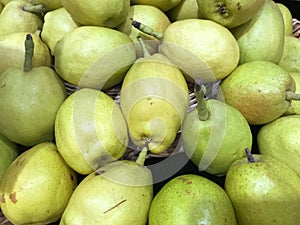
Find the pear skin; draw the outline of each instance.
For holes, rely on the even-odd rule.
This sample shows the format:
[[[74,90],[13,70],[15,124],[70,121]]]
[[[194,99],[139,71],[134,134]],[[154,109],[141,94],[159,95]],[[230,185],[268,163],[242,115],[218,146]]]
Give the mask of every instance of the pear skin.
[[[284,22],[285,31],[285,35],[290,36],[292,36],[293,30],[293,17],[291,13],[291,12],[287,6],[281,3],[276,3],[280,10],[282,14]]]
[[[287,112],[283,115],[287,115],[296,114],[300,115],[300,102],[298,101],[292,101],[290,107],[289,107]],[[298,93],[300,92],[300,72],[291,72],[289,73],[294,80],[295,82],[295,92]]]
[[[182,0],[179,4],[170,10],[166,12],[166,13],[172,22],[179,20],[186,19],[199,18],[203,18],[203,17],[200,12],[198,5],[197,0]]]
[[[164,12],[165,12],[171,9],[179,4],[182,0],[132,0],[130,1],[132,5],[138,4],[145,5],[149,5],[154,6],[163,11]]]

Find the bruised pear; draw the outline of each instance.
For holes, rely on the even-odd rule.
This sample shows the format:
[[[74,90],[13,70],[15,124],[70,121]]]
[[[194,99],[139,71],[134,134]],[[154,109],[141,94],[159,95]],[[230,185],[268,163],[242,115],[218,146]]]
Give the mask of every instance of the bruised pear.
[[[125,76],[121,89],[120,96],[120,101],[121,109],[127,122],[130,137],[133,143],[139,147],[149,144],[149,150],[153,153],[157,154],[161,153],[167,149],[175,139],[177,133],[180,128],[189,104],[189,96],[187,83],[181,71],[164,56],[158,53],[149,55],[143,41],[139,40],[145,52],[144,57],[139,59],[134,63]]]

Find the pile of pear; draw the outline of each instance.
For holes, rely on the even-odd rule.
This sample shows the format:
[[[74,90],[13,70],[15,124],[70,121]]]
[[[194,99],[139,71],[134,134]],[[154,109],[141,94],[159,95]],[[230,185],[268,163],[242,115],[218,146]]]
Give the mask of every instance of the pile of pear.
[[[60,0],[0,0],[0,209],[8,223],[19,225],[31,224],[92,225],[112,224],[133,225],[213,224],[218,225],[298,225],[300,220],[300,96],[300,40],[293,36],[293,16],[286,6],[271,0],[228,0],[218,1],[196,0],[106,0],[102,1]],[[179,174],[174,170],[160,189],[155,191],[157,167],[153,172],[148,158],[155,156],[163,159],[172,157],[174,142],[180,151],[175,154],[184,154],[198,170],[193,174]],[[203,176],[203,172],[224,180],[222,185]],[[161,168],[159,174],[169,174]],[[110,94],[117,90],[117,96]]]

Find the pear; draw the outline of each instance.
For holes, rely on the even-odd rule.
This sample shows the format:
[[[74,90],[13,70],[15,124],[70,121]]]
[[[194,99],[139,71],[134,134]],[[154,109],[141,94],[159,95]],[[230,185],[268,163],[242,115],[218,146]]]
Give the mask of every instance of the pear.
[[[13,33],[7,34],[0,37],[0,62],[1,60],[0,69],[0,75],[8,68],[23,69],[25,57],[24,41],[28,32],[15,32]],[[33,54],[32,63],[32,67],[46,66],[51,67],[51,55],[48,46],[43,42],[39,36],[35,33],[36,34],[31,34],[35,47]]]
[[[220,86],[226,103],[238,109],[246,118],[249,124],[254,125],[260,125],[268,123],[276,119],[287,112],[293,100],[299,100],[299,94],[295,94],[295,82],[288,72],[276,64],[266,61],[252,61],[238,66],[230,75],[223,80]]]
[[[224,187],[226,192],[230,198],[234,208],[238,225],[259,225],[257,224],[269,225],[273,224],[280,225],[295,225],[299,223],[300,218],[300,214],[298,213],[300,205],[300,179],[294,171],[285,164],[270,156],[264,155],[250,154],[248,151],[248,157],[246,157],[233,163],[228,170],[226,175]]]
[[[145,5],[150,5],[154,6],[158,8],[164,12],[165,12],[171,9],[180,3],[183,0],[132,0],[130,1],[132,5],[140,4]]]
[[[150,170],[143,165],[145,154],[143,149],[140,155],[142,156],[137,159],[137,162],[127,160],[115,161],[105,165],[94,172],[85,177],[75,190],[61,218],[60,225],[70,225],[81,224],[98,225],[102,224],[127,225],[145,225],[147,222],[149,208],[153,197],[152,175]]]
[[[300,176],[300,151],[299,146],[300,142],[299,137],[300,133],[299,129],[300,123],[300,115],[289,115],[287,116],[283,116],[270,123],[263,126],[259,131],[257,135],[258,151],[263,155],[272,156],[291,168]]]
[[[77,172],[85,175],[91,173],[99,167],[113,160],[121,158],[124,154],[127,148],[128,140],[127,125],[120,109],[111,97],[103,92],[95,89],[83,88],[71,94],[62,104],[58,111],[55,122],[55,139],[58,150],[69,166]]]
[[[0,184],[1,184],[3,176],[9,166],[20,153],[18,146],[13,142],[11,141],[1,134],[0,135],[0,156],[1,154],[0,163]]]
[[[297,114],[300,115],[300,102],[298,101],[292,101],[290,107],[289,107],[287,112],[283,115]],[[290,76],[294,79],[296,88],[295,87],[295,92],[298,93],[300,92],[300,72],[289,72]]]
[[[286,36],[284,42],[284,48],[282,56],[278,64],[280,66],[286,70],[290,72],[300,72],[300,63],[299,54],[298,54],[300,50],[300,40],[297,38],[293,36]]]
[[[107,89],[120,83],[123,79],[128,69],[136,59],[136,54],[133,42],[128,35],[116,30],[107,27],[91,26],[80,26],[67,33],[59,40],[55,46],[54,53],[55,60],[54,65],[57,72],[64,80],[76,86],[83,87],[100,89]]]
[[[184,152],[198,168],[201,171],[205,171],[213,175],[224,176],[230,165],[235,161],[244,157],[245,156],[244,149],[247,147],[251,149],[252,143],[252,135],[249,124],[243,115],[235,108],[227,104],[221,100],[212,99],[204,100],[205,88],[203,84],[196,82],[195,88],[194,92],[197,100],[197,104],[196,108],[189,112],[185,118],[182,127],[182,141]]]
[[[20,154],[10,165],[4,175],[0,190],[1,202],[1,209],[3,213],[9,221],[16,225],[27,224],[47,224],[55,222],[59,220],[77,184],[77,177],[74,171],[69,168],[58,152],[54,143],[50,142],[44,142],[34,146]]]
[[[182,0],[180,3],[173,8],[166,12],[167,16],[169,17],[172,22],[174,22],[178,20],[188,19],[199,18],[203,18],[203,17],[200,12],[198,5],[197,0]]]
[[[30,2],[35,5],[43,4],[45,8],[46,13],[47,12],[58,9],[62,7],[63,7],[63,6],[60,0],[25,0],[29,2]]]
[[[42,18],[40,14],[44,12],[44,8],[43,5],[34,5],[24,0],[14,0],[16,1],[11,1],[6,4],[3,9],[0,15],[0,36],[10,33],[24,31],[29,33],[33,33],[42,28],[43,22]]]
[[[281,3],[277,3],[279,2],[276,3],[282,14],[283,18],[285,31],[285,35],[290,36],[292,36],[293,30],[293,17],[291,13],[291,12],[287,6]]]
[[[232,225],[237,225],[233,208],[233,207],[228,196],[222,188],[212,181],[199,175],[193,174],[185,174],[174,177],[161,188],[152,201],[149,212],[149,225],[161,225],[188,224],[190,225],[195,224]]]
[[[90,0],[83,1],[79,0],[61,0],[61,3],[66,10],[70,13],[74,20],[82,25],[93,26],[101,26],[113,28],[121,24],[125,19],[128,13],[130,5],[130,0],[96,0],[98,1]]]
[[[28,34],[25,41],[25,60],[23,70],[13,68],[5,70],[0,76],[0,132],[5,136],[12,141],[25,146],[32,146],[45,141],[52,141],[54,132],[54,124],[57,111],[60,106],[64,101],[67,95],[67,92],[63,82],[53,69],[46,66],[36,67],[32,67],[32,61],[33,53],[35,48],[32,35]]]
[[[152,153],[157,154],[164,152],[174,141],[180,128],[189,104],[189,95],[187,83],[179,68],[174,65],[164,56],[158,53],[151,55],[148,52],[143,41],[140,38],[140,42],[145,54],[143,58],[137,59],[125,76],[122,85],[120,95],[120,103],[121,109],[127,122],[130,137],[132,141],[136,146],[141,147],[148,143],[149,149]]]
[[[264,3],[264,0],[225,0],[217,1],[197,0],[199,9],[201,14],[205,18],[216,22],[228,28],[231,28],[239,26],[249,21],[254,16]]]
[[[235,28],[231,29],[231,31],[237,40],[239,45],[240,51],[240,59],[239,63],[241,64],[252,61],[260,60],[269,61],[277,64],[282,56],[283,52],[284,44],[285,33],[284,22],[283,17],[279,8],[275,2],[271,0],[265,0],[263,5],[251,20]]]
[[[205,82],[210,82],[223,79],[238,65],[239,57],[239,50],[237,41],[228,29],[213,21],[202,19],[187,19],[174,22],[168,26],[163,35],[162,42],[159,46],[159,52],[167,57],[172,62],[180,68],[184,73],[188,81],[193,81],[198,78],[202,79]]]
[[[71,16],[66,10],[64,7],[63,7],[50,11],[47,12],[44,17],[44,22],[43,27],[41,33],[41,39],[46,43],[50,50],[52,55],[54,55],[54,51],[56,43],[67,33],[71,31],[80,26],[81,25],[76,22],[75,22]]]

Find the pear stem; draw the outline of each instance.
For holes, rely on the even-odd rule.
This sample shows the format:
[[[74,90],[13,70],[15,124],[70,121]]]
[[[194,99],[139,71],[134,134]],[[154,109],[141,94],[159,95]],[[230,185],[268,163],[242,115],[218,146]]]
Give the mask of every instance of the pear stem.
[[[25,5],[22,7],[22,11],[23,10],[27,12],[38,14],[44,15],[46,11],[45,6],[43,4],[39,4],[37,5]]]
[[[204,85],[199,82],[201,81],[196,80],[195,83],[194,93],[195,93],[197,104],[196,109],[198,113],[198,116],[199,120],[204,121],[208,120],[209,116],[209,111],[208,111],[206,102],[204,98],[205,96],[205,87]]]
[[[34,44],[31,33],[26,35],[25,46],[25,57],[23,70],[26,72],[30,71],[32,68],[32,60],[34,53]]]
[[[286,91],[286,100],[300,100],[300,94],[295,93],[291,91]]]
[[[139,154],[138,158],[136,159],[136,163],[140,166],[144,166],[144,162],[145,162],[148,150],[148,144],[147,142],[145,146],[144,146]]]
[[[154,31],[152,28],[135,20],[134,21],[131,17],[132,24],[133,26],[143,32],[156,38],[160,40],[161,39],[163,38],[163,33]]]
[[[250,148],[245,148],[245,152],[249,163],[251,163],[256,162],[255,158],[254,158],[249,149]]]
[[[142,38],[140,37],[142,36],[138,36],[137,38],[141,46],[143,52],[143,56],[144,58],[147,57],[151,56],[151,55],[148,50]]]

